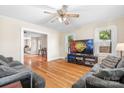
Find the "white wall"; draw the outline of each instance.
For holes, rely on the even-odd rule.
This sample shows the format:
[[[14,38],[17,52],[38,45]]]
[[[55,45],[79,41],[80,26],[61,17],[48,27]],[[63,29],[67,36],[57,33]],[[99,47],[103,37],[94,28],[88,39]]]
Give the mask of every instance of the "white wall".
[[[74,31],[60,33],[59,31],[55,31],[55,30],[33,24],[22,21],[7,17],[3,16],[0,16],[0,54],[2,54],[6,56],[11,56],[18,60],[21,60],[21,29],[24,28],[34,29],[34,30],[42,32],[48,34],[48,38],[47,42],[48,48],[48,60],[53,60],[57,58],[64,57],[66,56],[65,48],[65,44],[64,39],[65,41],[65,35],[72,33],[75,33],[77,39],[85,39],[94,38],[94,32],[97,27],[100,27],[112,25],[116,25],[117,27],[117,41],[120,42],[124,42],[124,17],[113,20],[104,21],[100,22],[95,22],[88,24],[82,26],[81,28]]]
[[[21,60],[21,44],[20,46],[21,42],[21,29],[24,28],[34,29],[34,30],[48,34],[48,38],[47,42],[48,48],[48,60],[51,60],[59,57],[60,56],[59,49],[59,37],[60,33],[59,32],[52,29],[47,28],[42,26],[40,26],[26,22],[3,16],[0,16],[0,54],[2,54],[6,56],[11,56],[15,58],[17,60]]]
[[[94,32],[96,28],[109,26],[114,25],[117,27],[117,42],[120,43],[118,42],[123,42],[124,44],[124,17],[122,17],[112,20],[102,21],[98,21],[94,22],[84,25],[82,25],[82,27],[76,30],[68,32],[63,32],[65,33],[61,34],[62,39],[60,40],[61,44],[60,51],[62,52],[60,52],[62,57],[65,57],[67,54],[65,50],[65,39],[64,39],[66,35],[71,34],[71,33],[75,34],[77,40],[90,39],[94,39],[95,33]]]

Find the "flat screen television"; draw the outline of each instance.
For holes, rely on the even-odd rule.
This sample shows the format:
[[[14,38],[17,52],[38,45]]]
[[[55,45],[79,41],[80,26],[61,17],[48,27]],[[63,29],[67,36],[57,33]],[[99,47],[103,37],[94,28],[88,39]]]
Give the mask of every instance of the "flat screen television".
[[[72,53],[76,53],[89,54],[89,55],[93,54],[94,48],[93,39],[89,39],[85,40],[76,40],[71,42],[70,45],[70,52]]]

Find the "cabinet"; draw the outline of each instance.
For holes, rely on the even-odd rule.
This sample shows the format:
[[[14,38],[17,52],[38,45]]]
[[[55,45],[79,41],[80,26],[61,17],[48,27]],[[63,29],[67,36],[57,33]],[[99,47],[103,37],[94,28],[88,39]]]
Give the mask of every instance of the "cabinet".
[[[75,54],[68,54],[67,59],[68,57],[68,62],[71,63],[79,64],[84,65],[91,66],[91,67],[95,65],[93,64],[96,64],[98,60],[98,57],[91,55]]]

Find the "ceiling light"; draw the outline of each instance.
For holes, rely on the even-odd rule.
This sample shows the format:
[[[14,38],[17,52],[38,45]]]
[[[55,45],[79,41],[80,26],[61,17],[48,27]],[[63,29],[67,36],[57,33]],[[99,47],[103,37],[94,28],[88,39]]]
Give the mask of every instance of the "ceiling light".
[[[65,17],[64,16],[63,21],[66,21],[67,18]]]
[[[61,24],[63,22],[61,17],[58,18],[58,19]]]

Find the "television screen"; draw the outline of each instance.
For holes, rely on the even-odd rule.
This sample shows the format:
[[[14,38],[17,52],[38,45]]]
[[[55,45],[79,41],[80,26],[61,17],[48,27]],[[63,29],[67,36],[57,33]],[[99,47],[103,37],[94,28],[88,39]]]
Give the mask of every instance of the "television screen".
[[[70,44],[70,52],[72,53],[76,53],[89,54],[93,54],[93,50],[94,46],[93,43],[93,39],[88,39],[86,40],[80,40],[72,41]]]

